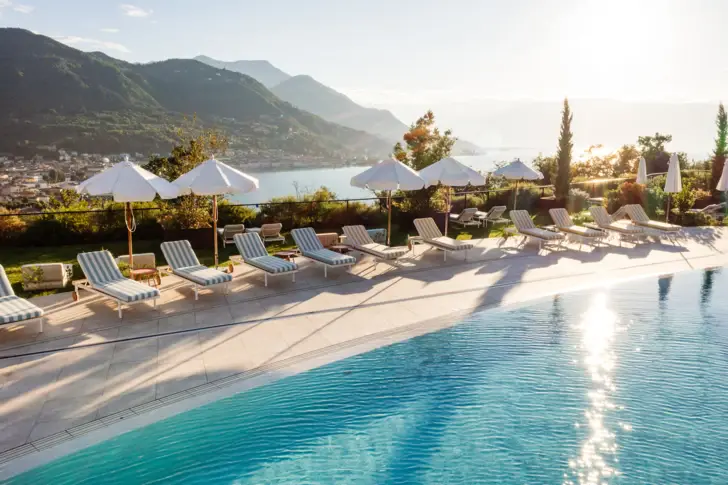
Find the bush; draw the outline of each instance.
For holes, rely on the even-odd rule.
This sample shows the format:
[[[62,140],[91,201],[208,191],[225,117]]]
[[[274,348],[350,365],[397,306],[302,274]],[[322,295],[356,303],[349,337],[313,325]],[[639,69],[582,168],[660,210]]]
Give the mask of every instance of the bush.
[[[0,207],[0,240],[9,240],[14,238],[19,233],[26,229],[26,224],[19,216],[10,216],[4,215],[12,212],[6,209],[7,208]]]
[[[716,220],[709,216],[703,213],[697,212],[684,212],[679,215],[677,219],[677,223],[683,226],[689,227],[702,226],[712,226],[721,224],[721,220]]]
[[[569,192],[567,203],[567,208],[569,212],[576,213],[583,211],[587,206],[587,201],[590,197],[588,192],[577,188],[572,188]]]
[[[613,213],[621,207],[628,204],[635,204],[644,205],[646,197],[644,189],[642,185],[631,182],[624,182],[616,189],[608,191],[606,195],[606,203],[608,212]]]
[[[516,204],[516,208],[520,210],[526,210],[533,214],[541,197],[541,190],[531,186],[519,187]],[[504,204],[508,207],[511,204]]]

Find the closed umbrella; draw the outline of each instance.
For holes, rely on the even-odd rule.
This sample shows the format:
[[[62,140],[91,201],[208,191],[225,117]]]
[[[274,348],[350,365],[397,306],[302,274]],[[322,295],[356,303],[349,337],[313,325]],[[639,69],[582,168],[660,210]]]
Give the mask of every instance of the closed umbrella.
[[[728,163],[724,163],[722,174],[716,187],[716,190],[726,193],[726,198],[728,198]],[[728,206],[727,209],[728,211]]]
[[[152,201],[158,195],[163,199],[169,199],[176,198],[179,194],[179,188],[162,178],[144,169],[125,158],[125,160],[98,174],[81,183],[76,189],[78,193],[94,196],[111,196],[115,202],[125,202],[125,219],[128,231],[129,266],[133,269],[132,234],[135,230],[136,226],[131,206],[131,202],[143,202]]]
[[[681,175],[680,171],[679,160],[677,154],[673,153],[670,158],[666,181],[664,188],[664,192],[668,193],[668,200],[666,217],[666,221],[669,221],[670,203],[670,193],[678,193],[682,191]]]
[[[380,162],[361,173],[353,177],[350,182],[352,186],[372,190],[381,190],[387,192],[388,223],[387,232],[387,245],[390,245],[391,225],[391,190],[417,190],[423,188],[425,184],[424,180],[413,169],[394,159],[380,160]]]
[[[648,180],[647,175],[646,162],[644,157],[640,157],[637,174],[636,183],[641,184],[647,184]]]
[[[203,162],[193,169],[172,182],[179,188],[180,194],[191,194],[201,196],[212,196],[213,202],[212,214],[213,224],[214,254],[214,265],[218,266],[218,248],[217,223],[218,219],[217,196],[228,194],[242,194],[259,189],[259,180],[217,160],[213,157]]]
[[[498,169],[491,174],[494,176],[502,176],[509,180],[516,180],[516,187],[514,201],[514,210],[516,210],[518,190],[518,185],[519,181],[526,180],[530,181],[543,179],[543,174],[532,169],[518,159]]]
[[[445,227],[445,233],[447,236],[448,228],[448,223],[450,215],[451,193],[451,187],[458,187],[470,185],[485,185],[485,177],[478,172],[463,164],[453,157],[447,157],[425,168],[418,173],[424,179],[426,186],[441,184],[447,187]]]

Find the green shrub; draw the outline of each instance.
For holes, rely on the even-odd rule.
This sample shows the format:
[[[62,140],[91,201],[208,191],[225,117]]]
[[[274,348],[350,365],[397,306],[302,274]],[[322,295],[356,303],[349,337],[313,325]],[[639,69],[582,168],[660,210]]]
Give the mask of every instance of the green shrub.
[[[583,211],[587,206],[587,201],[589,198],[589,193],[583,190],[576,188],[572,188],[569,192],[567,203],[567,208],[569,212],[576,213]]]

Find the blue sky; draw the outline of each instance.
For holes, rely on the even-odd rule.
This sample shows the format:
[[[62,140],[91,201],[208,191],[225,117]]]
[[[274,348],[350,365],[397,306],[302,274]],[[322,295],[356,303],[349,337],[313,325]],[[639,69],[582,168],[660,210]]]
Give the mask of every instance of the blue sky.
[[[723,55],[727,30],[722,23],[728,13],[728,3],[723,0],[512,0],[508,1],[470,0],[368,0],[364,2],[329,0],[132,0],[128,3],[105,0],[0,0],[0,25],[26,28],[58,39],[82,50],[101,50],[114,57],[140,62],[204,54],[221,59],[266,59],[290,74],[308,74],[366,104],[379,105],[396,98],[398,102],[457,101],[479,98],[529,98],[596,97],[638,100],[718,100],[725,92],[728,62]]]

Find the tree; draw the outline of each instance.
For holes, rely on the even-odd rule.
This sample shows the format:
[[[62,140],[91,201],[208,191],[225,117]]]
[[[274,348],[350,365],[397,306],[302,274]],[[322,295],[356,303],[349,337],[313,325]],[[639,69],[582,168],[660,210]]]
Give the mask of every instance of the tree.
[[[596,179],[609,178],[614,175],[615,162],[617,158],[617,153],[608,153],[604,154],[603,145],[599,144],[590,146],[585,152],[586,158],[582,161],[574,164],[571,168],[571,178]]]
[[[617,160],[614,169],[615,176],[620,176],[626,174],[633,174],[637,172],[640,153],[635,145],[624,145],[617,151]]]
[[[711,178],[711,190],[715,190],[720,179],[728,152],[728,118],[723,103],[720,103],[716,119],[717,135],[715,142],[715,149],[713,154],[713,158]]]
[[[667,173],[670,155],[665,150],[665,144],[672,141],[672,135],[657,133],[653,136],[642,136],[638,137],[638,144],[640,148],[641,155],[645,158],[647,171],[648,174],[657,173]]]
[[[570,110],[568,99],[565,98],[562,113],[561,129],[560,134],[559,143],[556,156],[557,160],[557,173],[555,183],[555,196],[559,199],[566,199],[569,193],[570,175],[570,169],[572,156],[573,142],[573,135],[571,131],[571,123],[573,119],[573,115]]]
[[[448,157],[456,140],[452,135],[451,130],[447,130],[442,133],[435,125],[435,117],[432,111],[428,112],[417,120],[403,136],[404,146],[399,142],[395,144],[393,151],[393,157],[415,170],[419,171],[443,158]],[[430,187],[418,191],[412,194],[400,204],[403,210],[416,214],[426,214],[432,207],[433,197],[437,191],[438,187]]]
[[[557,160],[555,156],[546,157],[541,154],[539,154],[532,162],[533,167],[538,171],[542,173],[544,177],[543,181],[544,185],[551,185],[555,183],[557,170]]]
[[[425,115],[418,119],[403,136],[406,148],[399,142],[394,145],[394,157],[417,171],[421,170],[443,158],[448,157],[456,140],[452,135],[451,130],[446,130],[443,134],[435,125],[435,117],[432,111],[428,111]]]
[[[179,142],[173,147],[169,157],[151,157],[145,168],[159,176],[172,181],[195,167],[213,155],[224,153],[228,145],[228,141],[225,136],[213,130],[204,131],[195,136],[185,135],[182,130],[178,130]]]

